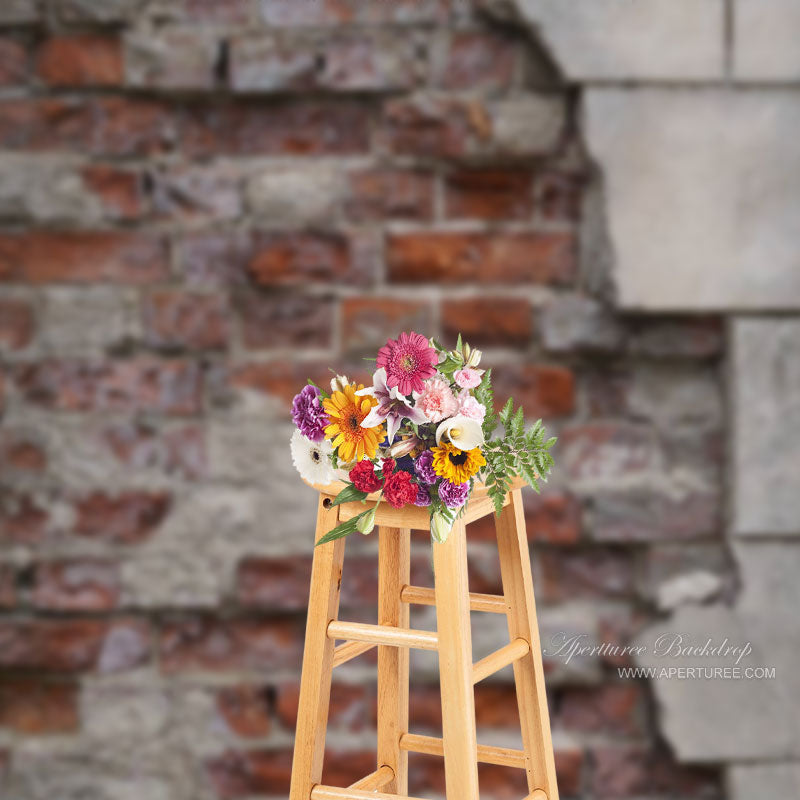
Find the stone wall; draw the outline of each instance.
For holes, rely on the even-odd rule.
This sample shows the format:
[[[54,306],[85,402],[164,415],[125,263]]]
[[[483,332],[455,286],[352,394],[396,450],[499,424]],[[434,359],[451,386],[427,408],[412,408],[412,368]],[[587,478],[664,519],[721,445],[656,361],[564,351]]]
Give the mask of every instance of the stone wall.
[[[733,58],[731,9],[720,2],[603,2],[525,3],[442,0],[106,0],[5,0],[0,18],[0,796],[21,800],[200,800],[286,797],[315,507],[288,460],[288,402],[307,377],[325,380],[329,365],[355,376],[386,337],[411,327],[453,341],[458,331],[485,351],[499,385],[560,436],[558,471],[542,498],[527,497],[527,514],[543,637],[565,630],[619,643],[700,617],[686,601],[707,602],[699,629],[761,631],[771,649],[791,611],[796,452],[798,335],[794,318],[735,315],[797,308],[797,257],[782,237],[793,221],[793,139],[779,132],[797,117],[792,92],[762,85],[794,78],[790,36],[780,57],[767,24],[747,24],[748,43]],[[621,680],[615,659],[547,660],[560,789],[564,798],[742,797],[751,786],[796,781],[794,723],[771,737],[759,729],[756,753],[732,730],[730,698],[686,697],[686,684]],[[343,786],[373,769],[374,661],[355,660],[337,675],[326,780]],[[348,542],[342,616],[369,621],[375,610],[375,541],[359,537]],[[482,741],[515,745],[518,738],[510,674],[475,693]],[[435,733],[439,725],[435,661],[420,657],[413,665],[412,727]],[[498,592],[499,572],[490,525],[471,532],[472,590]],[[502,768],[481,768],[482,792],[499,800],[524,796],[521,776]],[[412,793],[428,797],[444,791],[439,761],[413,757]],[[494,626],[475,618],[476,658],[504,642]],[[422,536],[414,550],[414,582],[430,584],[428,545]],[[781,721],[793,708],[782,688],[765,700]],[[732,78],[758,82],[745,93],[729,87]],[[704,91],[672,85],[700,80]],[[423,609],[414,624],[435,624]]]

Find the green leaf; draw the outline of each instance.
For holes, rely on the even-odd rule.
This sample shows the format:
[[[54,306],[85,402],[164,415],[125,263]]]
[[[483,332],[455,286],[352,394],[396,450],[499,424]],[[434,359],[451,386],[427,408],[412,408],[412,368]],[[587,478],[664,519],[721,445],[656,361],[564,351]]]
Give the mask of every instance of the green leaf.
[[[364,500],[368,495],[364,492],[359,490],[352,484],[348,484],[336,497],[330,505],[335,506],[348,502]]]
[[[343,537],[357,530],[358,521],[367,514],[371,513],[373,509],[370,508],[353,518],[337,526],[318,540],[316,546],[322,545]]]
[[[509,397],[506,403],[500,413],[500,420],[504,426],[508,426],[510,418],[513,412],[513,398]]]

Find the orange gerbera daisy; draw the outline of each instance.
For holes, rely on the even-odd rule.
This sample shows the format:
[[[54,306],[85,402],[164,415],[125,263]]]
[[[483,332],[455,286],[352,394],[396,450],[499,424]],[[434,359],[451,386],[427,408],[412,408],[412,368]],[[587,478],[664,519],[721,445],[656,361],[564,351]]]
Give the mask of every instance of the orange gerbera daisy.
[[[384,439],[384,424],[365,429],[361,424],[377,401],[373,396],[356,396],[355,392],[364,388],[363,384],[356,385],[348,384],[340,391],[334,391],[331,396],[323,401],[323,406],[330,419],[330,423],[325,428],[325,437],[332,440],[332,446],[337,449],[340,462],[348,463],[354,460],[361,460],[365,455],[371,459],[375,457],[378,445]]]

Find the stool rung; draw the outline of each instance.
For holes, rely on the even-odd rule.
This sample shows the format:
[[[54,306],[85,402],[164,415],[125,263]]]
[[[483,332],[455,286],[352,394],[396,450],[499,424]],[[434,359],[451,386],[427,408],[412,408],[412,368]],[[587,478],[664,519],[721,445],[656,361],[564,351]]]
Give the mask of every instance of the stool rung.
[[[375,647],[373,643],[348,641],[334,648],[333,666],[334,668],[346,663],[360,655],[367,652]]]
[[[395,772],[389,765],[383,765],[375,771],[356,782],[350,785],[349,789],[369,791],[376,791],[382,789],[395,778]]]
[[[327,635],[329,639],[350,640],[367,643],[400,647],[410,647],[428,650],[438,650],[438,633],[422,630],[404,629],[387,626],[338,621],[331,621],[327,629]]]
[[[528,654],[530,650],[530,644],[524,639],[516,637],[512,642],[477,662],[473,666],[473,684],[477,683]]]
[[[311,795],[311,800],[420,800],[420,798],[413,798],[408,796],[360,790],[349,788],[345,789],[317,784],[312,788]]]
[[[479,744],[477,748],[477,758],[479,762],[525,769],[525,753],[519,750]],[[401,736],[400,741],[400,749],[405,751],[433,755],[444,756],[443,740],[440,738],[408,733]]]
[[[527,800],[548,800],[548,796],[546,792],[540,789],[535,790],[524,799]]]
[[[508,611],[504,596],[478,593],[470,593],[470,610],[504,614]],[[404,586],[401,592],[401,602],[419,605],[435,605],[435,593],[433,589],[415,586]]]

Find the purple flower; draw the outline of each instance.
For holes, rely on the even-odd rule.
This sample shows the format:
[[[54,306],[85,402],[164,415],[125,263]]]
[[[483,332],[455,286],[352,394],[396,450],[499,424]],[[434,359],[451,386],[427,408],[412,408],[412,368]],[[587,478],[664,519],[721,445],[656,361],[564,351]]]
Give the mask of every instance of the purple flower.
[[[414,463],[414,469],[419,479],[427,485],[432,485],[439,479],[434,471],[432,466],[433,460],[433,454],[431,450],[424,450],[417,458]]]
[[[427,487],[417,484],[417,496],[413,504],[420,507],[426,507],[431,505],[431,498]]]
[[[439,496],[448,508],[454,509],[463,506],[467,499],[470,491],[470,486],[468,482],[460,483],[454,483],[443,479],[438,488]]]
[[[407,419],[416,424],[422,424],[428,420],[420,409],[411,406],[409,402],[399,391],[397,387],[391,388],[387,385],[386,368],[379,368],[373,375],[373,386],[357,391],[356,396],[372,396],[376,398],[378,403],[362,421],[361,426],[366,428],[375,427],[386,421],[388,444],[392,444],[403,420]]]
[[[295,424],[304,436],[315,443],[323,440],[325,426],[329,424],[329,418],[322,406],[320,389],[308,383],[294,398],[292,408],[292,418]]]

